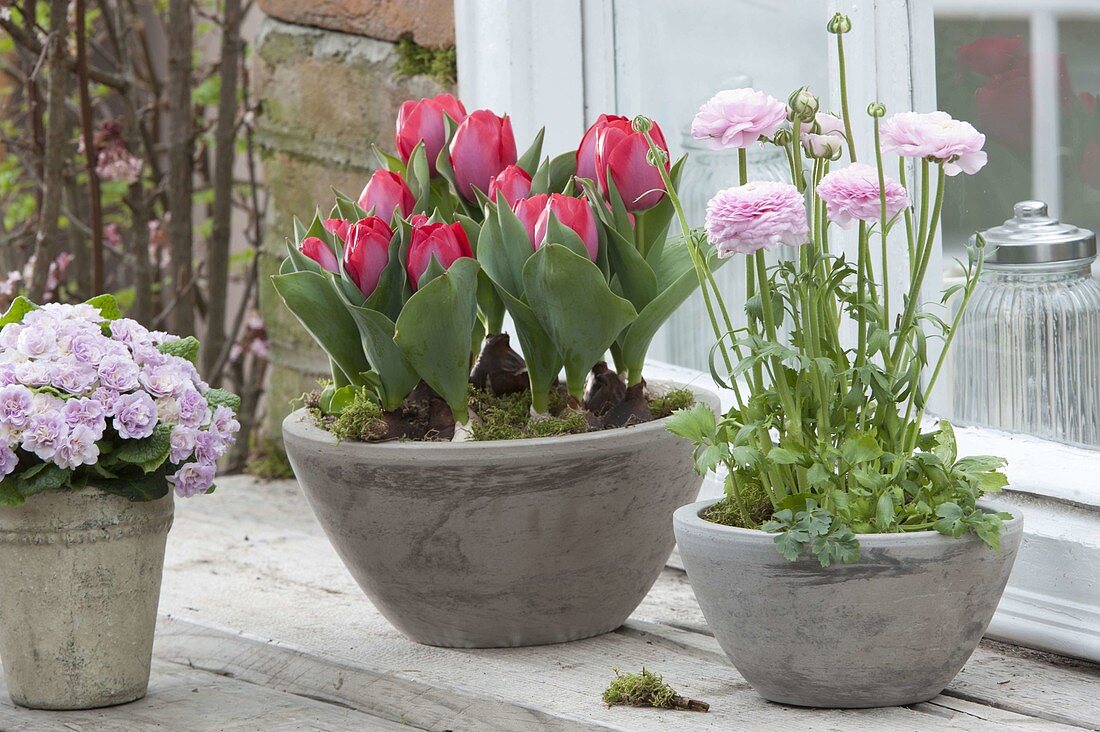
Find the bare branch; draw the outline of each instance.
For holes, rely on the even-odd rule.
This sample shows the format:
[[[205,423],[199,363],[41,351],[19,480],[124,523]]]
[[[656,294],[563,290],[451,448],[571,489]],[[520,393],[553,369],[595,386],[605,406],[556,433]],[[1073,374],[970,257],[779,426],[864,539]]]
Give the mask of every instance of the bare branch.
[[[169,225],[172,265],[171,280],[174,308],[170,323],[173,331],[180,336],[193,335],[195,295],[192,285],[193,275],[192,184],[194,139],[193,132],[193,115],[191,102],[193,25],[190,0],[169,0],[167,29],[169,53],[168,96],[168,199],[171,216]]]

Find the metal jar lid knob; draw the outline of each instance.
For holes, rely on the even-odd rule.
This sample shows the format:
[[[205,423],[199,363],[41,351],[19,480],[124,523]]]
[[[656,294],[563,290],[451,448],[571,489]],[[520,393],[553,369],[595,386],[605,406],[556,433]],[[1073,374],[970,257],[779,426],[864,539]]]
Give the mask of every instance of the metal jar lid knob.
[[[983,232],[987,248],[986,263],[993,266],[1010,265],[1044,264],[1080,260],[1091,260],[1097,256],[1095,232],[1058,221],[1048,215],[1047,205],[1043,201],[1028,200],[1014,204],[1014,217],[997,226]]]

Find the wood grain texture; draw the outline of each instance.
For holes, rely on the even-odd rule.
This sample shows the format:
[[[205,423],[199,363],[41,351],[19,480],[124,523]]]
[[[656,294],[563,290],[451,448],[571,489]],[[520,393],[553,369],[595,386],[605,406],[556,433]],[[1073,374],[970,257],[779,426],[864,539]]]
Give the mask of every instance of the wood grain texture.
[[[175,703],[175,717],[192,730],[286,729],[259,715],[257,708],[290,709],[286,714],[329,713],[298,729],[396,729],[463,730],[713,730],[744,729],[947,730],[1096,728],[1100,723],[1096,705],[1097,669],[997,645],[983,645],[944,696],[910,708],[832,711],[786,707],[765,702],[742,680],[708,633],[684,573],[667,569],[629,623],[614,633],[580,642],[531,648],[479,650],[430,648],[407,641],[373,609],[336,557],[292,482],[261,483],[229,478],[210,496],[180,503],[170,539],[150,696],[134,705],[86,713],[98,716],[85,721],[66,715],[45,715],[0,706],[0,729],[67,729],[49,724],[75,722],[77,729],[148,729],[145,707],[185,696],[175,687],[204,680],[233,702]],[[636,671],[644,666],[659,672],[681,693],[711,703],[707,714],[604,706],[599,697],[616,669]]]

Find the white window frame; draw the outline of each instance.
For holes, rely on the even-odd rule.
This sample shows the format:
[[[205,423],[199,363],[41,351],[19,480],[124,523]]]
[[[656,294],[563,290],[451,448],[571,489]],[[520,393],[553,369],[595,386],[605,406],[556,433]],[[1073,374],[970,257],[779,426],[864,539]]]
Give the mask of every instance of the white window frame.
[[[1100,661],[1100,453],[986,429],[958,429],[961,451],[1009,456],[1010,490],[1004,498],[1025,511],[1025,546],[989,634],[1005,640]],[[623,89],[616,89],[615,48],[615,12],[617,0],[455,0],[459,85],[467,106],[509,111],[519,140],[530,139],[541,125],[547,126],[547,150],[570,149],[598,113],[615,111]],[[1057,94],[1056,46],[1057,18],[1079,14],[1095,17],[1100,0],[831,0],[829,8],[849,14],[858,31],[846,37],[848,55],[862,71],[848,74],[856,139],[869,140],[870,121],[862,111],[868,99],[881,100],[891,111],[935,109],[934,13],[961,16],[983,11],[1032,19],[1032,52],[1051,61],[1034,73],[1036,122],[1046,122],[1040,115],[1057,113],[1058,105],[1047,98]],[[1061,201],[1056,139],[1035,139],[1036,158],[1054,162],[1035,165],[1033,189],[1046,198],[1057,216]],[[649,379],[670,378],[714,387],[706,374],[654,362],[646,365]],[[942,388],[930,407],[943,413],[950,391]],[[943,283],[934,278],[924,296],[936,302]],[[716,480],[704,487],[704,495],[722,491]],[[942,260],[931,263],[931,272],[943,272]],[[894,277],[908,278],[903,268]]]

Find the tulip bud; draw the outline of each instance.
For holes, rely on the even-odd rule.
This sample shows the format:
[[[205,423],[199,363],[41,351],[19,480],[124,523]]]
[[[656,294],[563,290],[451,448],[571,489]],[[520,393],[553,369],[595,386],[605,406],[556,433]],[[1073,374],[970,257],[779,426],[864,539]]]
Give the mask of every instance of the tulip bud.
[[[564,226],[570,229],[580,237],[591,261],[596,261],[599,247],[599,235],[595,218],[588,200],[557,194],[551,194],[535,225],[533,240],[537,250],[547,243],[547,234],[551,213]]]
[[[849,17],[841,13],[837,12],[827,24],[827,32],[838,35],[848,33],[851,29],[851,21]]]
[[[867,112],[871,117],[880,118],[884,117],[886,113],[886,106],[880,102],[871,102],[867,108]]]
[[[350,224],[347,220],[339,218],[329,218],[323,220],[322,224],[324,228],[338,238],[342,242],[346,239],[346,235]]]
[[[488,195],[489,199],[496,203],[499,194],[503,195],[506,202],[509,206],[514,206],[516,202],[529,196],[532,183],[531,176],[523,169],[515,165],[510,165],[493,177],[489,184]]]
[[[547,205],[549,194],[538,194],[518,201],[512,205],[512,210],[525,228],[533,250],[536,249],[535,227],[540,216]]]
[[[633,212],[643,211],[657,205],[665,194],[665,186],[662,176],[653,163],[657,161],[656,155],[651,160],[649,143],[644,135],[633,131],[629,124],[622,125],[610,123],[596,132],[595,162],[596,176],[601,191],[606,197],[610,189],[608,183],[609,177],[614,183],[628,211]],[[661,130],[657,122],[653,122],[649,134],[654,143],[664,154],[665,160],[659,163],[668,171],[668,148]]]
[[[360,208],[388,222],[392,221],[395,209],[400,211],[400,218],[405,218],[410,214],[415,204],[415,198],[403,178],[392,171],[379,169],[375,171],[362,191],[357,202]]]
[[[468,201],[476,201],[474,187],[487,194],[492,178],[517,160],[517,151],[510,120],[507,116],[500,117],[488,110],[477,110],[469,115],[458,127],[450,144],[450,160],[459,194]]]
[[[803,86],[791,93],[788,99],[789,110],[790,109],[789,117],[793,122],[796,118],[803,123],[808,123],[812,122],[820,106],[819,99],[809,91],[809,87]]]
[[[447,141],[443,118],[444,113],[457,123],[461,123],[468,115],[462,103],[450,94],[440,94],[435,97],[416,100],[407,100],[401,106],[396,124],[396,148],[400,157],[405,163],[409,161],[412,151],[418,143],[423,142],[429,168],[432,175],[436,175],[436,159]]]
[[[329,246],[318,237],[307,237],[299,243],[298,250],[326,270],[335,273],[339,273],[339,266],[337,258],[335,254]]]
[[[597,119],[586,131],[576,152],[576,177],[597,180],[597,174],[595,161],[596,139],[599,132],[608,126],[626,130],[631,129],[631,123],[625,116],[601,114]]]
[[[451,224],[435,223],[427,223],[413,227],[406,262],[406,267],[410,284],[414,290],[418,289],[420,280],[433,258],[445,269],[449,268],[453,262],[462,257],[474,257],[466,234],[460,223],[456,222]]]
[[[377,287],[381,274],[389,260],[389,247],[393,232],[386,221],[377,216],[369,216],[350,226],[348,230],[344,252],[344,268],[350,278],[365,297],[369,297]]]
[[[652,127],[652,121],[642,115],[637,115],[632,120],[631,124],[633,131],[642,134],[648,132]]]

